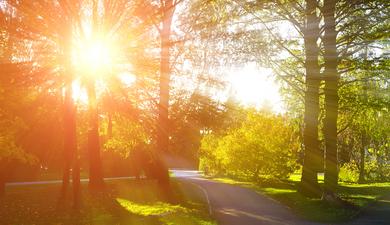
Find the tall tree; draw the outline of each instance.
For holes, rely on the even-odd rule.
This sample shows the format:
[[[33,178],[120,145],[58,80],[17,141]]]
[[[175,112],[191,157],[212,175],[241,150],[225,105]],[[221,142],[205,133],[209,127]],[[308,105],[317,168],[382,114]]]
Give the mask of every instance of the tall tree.
[[[324,45],[324,57],[325,65],[324,75],[325,83],[325,109],[326,113],[324,121],[325,154],[325,159],[324,194],[323,198],[328,198],[329,196],[333,196],[336,191],[338,181],[337,160],[337,131],[338,105],[339,97],[338,98],[339,81],[340,77],[337,69],[338,65],[338,58],[336,42],[336,37],[337,37],[335,16],[337,0],[324,0],[323,12],[324,20],[324,35],[323,39]]]
[[[88,75],[86,79],[86,86],[88,98],[88,144],[89,166],[89,187],[93,190],[101,190],[104,186],[103,172],[102,165],[100,149],[99,124],[99,117],[97,100],[96,95],[96,82],[94,78],[98,74],[91,74],[99,72],[95,70],[87,71]],[[92,5],[92,38],[96,38],[98,35],[99,22],[98,19],[98,0],[93,0]]]
[[[157,149],[159,156],[158,163],[161,171],[158,174],[158,180],[162,183],[167,183],[169,179],[168,172],[160,158],[163,153],[168,151],[169,139],[169,121],[168,117],[169,107],[170,74],[171,73],[170,50],[171,43],[170,40],[172,26],[172,22],[175,9],[176,5],[178,1],[169,0],[165,0],[161,2],[160,9],[162,13],[162,19],[160,33],[161,50],[160,57],[160,67],[159,90],[158,120],[157,129]]]
[[[305,96],[304,129],[303,142],[304,140],[304,159],[302,171],[302,176],[300,186],[300,191],[307,196],[318,196],[320,193],[317,177],[317,173],[323,160],[319,148],[318,133],[319,99],[319,89],[321,80],[319,62],[318,60],[319,56],[319,48],[317,44],[320,33],[319,27],[320,19],[317,15],[317,0],[307,0],[305,12],[306,18],[305,28],[303,33],[305,52],[306,87]]]

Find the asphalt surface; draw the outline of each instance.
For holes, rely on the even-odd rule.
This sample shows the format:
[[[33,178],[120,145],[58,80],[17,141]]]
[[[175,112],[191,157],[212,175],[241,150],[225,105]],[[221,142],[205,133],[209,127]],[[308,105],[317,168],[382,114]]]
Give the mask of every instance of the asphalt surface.
[[[295,216],[288,208],[273,200],[250,189],[228,184],[226,184],[202,178],[201,174],[197,171],[172,170],[172,172],[176,178],[180,179],[184,182],[189,182],[199,187],[205,195],[210,207],[210,212],[219,225],[258,225],[262,224],[271,225],[311,225],[320,224],[301,220]]]

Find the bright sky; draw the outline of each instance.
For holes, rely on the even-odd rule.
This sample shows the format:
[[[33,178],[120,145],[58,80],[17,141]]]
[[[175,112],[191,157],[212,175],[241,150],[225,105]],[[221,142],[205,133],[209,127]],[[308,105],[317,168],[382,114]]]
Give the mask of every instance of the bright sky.
[[[245,105],[250,106],[254,106],[260,108],[265,105],[271,106],[273,111],[277,112],[281,112],[285,111],[281,96],[279,92],[279,85],[275,81],[272,70],[264,68],[260,68],[253,64],[248,64],[241,68],[233,70],[229,74],[229,79],[231,83],[232,87],[237,99]]]

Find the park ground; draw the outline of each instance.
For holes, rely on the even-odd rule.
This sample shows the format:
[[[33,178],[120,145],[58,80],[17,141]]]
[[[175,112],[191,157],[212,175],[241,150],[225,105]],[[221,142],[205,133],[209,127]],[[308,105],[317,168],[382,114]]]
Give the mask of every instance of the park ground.
[[[81,209],[78,213],[72,209],[70,196],[66,201],[59,204],[58,198],[61,188],[61,183],[57,182],[47,183],[43,182],[38,184],[8,185],[5,196],[1,199],[0,210],[0,225],[36,224],[66,224],[73,225],[96,224],[100,225],[121,224],[143,224],[147,225],[162,224],[195,225],[199,224],[206,225],[216,224],[210,217],[201,191],[192,185],[178,182],[173,180],[169,189],[162,187],[152,180],[119,179],[106,181],[106,192],[102,193],[89,193],[87,183],[83,181],[82,190],[82,205]]]
[[[170,189],[159,186],[154,180],[119,179],[107,181],[105,194],[89,194],[86,181],[82,185],[83,203],[80,212],[73,211],[71,205],[71,198],[59,205],[58,196],[61,186],[61,182],[17,185],[7,185],[7,192],[0,205],[0,224],[138,224],[147,224],[210,225],[219,224],[223,225],[238,224],[299,224],[303,225],[322,224],[386,224],[390,219],[390,183],[356,184],[341,183],[339,191],[342,198],[348,204],[340,205],[330,205],[323,202],[319,199],[309,199],[302,196],[296,191],[296,185],[300,179],[298,175],[291,176],[289,180],[282,182],[267,182],[257,183],[234,180],[230,178],[212,177],[206,178],[196,171],[174,171]]]

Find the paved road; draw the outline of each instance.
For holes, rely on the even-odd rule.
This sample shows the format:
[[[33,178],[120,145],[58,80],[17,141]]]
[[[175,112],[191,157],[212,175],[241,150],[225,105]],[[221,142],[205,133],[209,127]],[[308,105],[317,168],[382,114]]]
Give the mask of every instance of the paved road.
[[[219,225],[257,225],[261,224],[272,225],[288,225],[290,224],[303,225],[320,224],[300,220],[286,207],[275,201],[263,195],[259,194],[252,190],[245,188],[204,179],[199,172],[195,171],[172,170],[175,176],[185,182],[189,182],[198,186],[204,193],[209,203],[212,215],[217,221]]]

